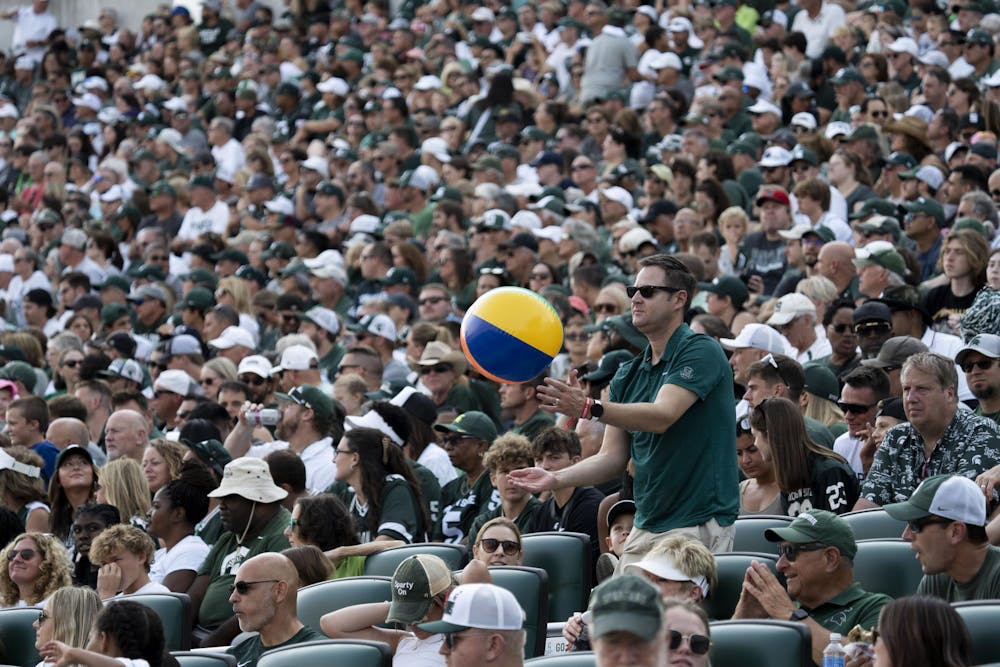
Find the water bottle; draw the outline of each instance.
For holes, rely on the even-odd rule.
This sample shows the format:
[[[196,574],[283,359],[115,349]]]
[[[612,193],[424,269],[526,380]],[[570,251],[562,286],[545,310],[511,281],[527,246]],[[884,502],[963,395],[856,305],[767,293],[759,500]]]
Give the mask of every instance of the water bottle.
[[[822,667],[844,667],[845,663],[845,651],[841,642],[841,635],[838,633],[830,633],[830,642],[823,651],[823,656]]]

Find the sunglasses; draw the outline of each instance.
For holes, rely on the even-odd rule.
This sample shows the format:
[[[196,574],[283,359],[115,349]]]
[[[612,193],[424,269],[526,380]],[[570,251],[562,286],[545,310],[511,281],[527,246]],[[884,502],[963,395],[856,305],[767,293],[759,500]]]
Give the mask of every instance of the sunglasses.
[[[618,309],[617,304],[595,304],[593,310],[598,313],[616,314]]]
[[[39,626],[43,625],[45,622],[51,618],[45,611],[41,611],[38,616],[37,621]]]
[[[636,293],[640,294],[644,300],[652,298],[657,291],[663,291],[671,294],[682,291],[678,288],[668,286],[652,285],[644,285],[642,286],[627,286],[626,291],[627,295],[630,299],[634,297]]]
[[[83,360],[68,360],[64,361],[62,365],[69,368],[76,368]]]
[[[250,384],[256,386],[260,386],[266,383],[267,380],[258,376],[254,375],[253,376],[245,377],[239,379],[246,384]]]
[[[974,369],[987,370],[995,364],[996,360],[994,359],[985,359],[983,360],[968,362],[963,362],[960,366],[965,374],[971,373]]]
[[[435,373],[440,374],[450,372],[453,370],[452,366],[447,364],[439,364],[437,365],[428,367],[424,367],[420,369],[420,375],[426,375],[431,373]]]
[[[882,117],[887,117],[889,112],[882,110],[878,111],[871,111],[870,114],[873,117],[877,118]]]
[[[296,518],[290,518],[289,523],[289,529],[293,531],[296,527],[300,525],[300,520]]]
[[[267,583],[276,583],[281,580],[276,579],[267,579],[269,580],[249,581],[243,581],[235,582],[231,590],[243,595],[248,594],[252,587],[258,584]]]
[[[426,297],[417,301],[420,306],[430,305],[434,305],[446,300],[447,300],[447,297],[439,296],[432,297]]]
[[[35,556],[37,552],[33,549],[29,548],[19,550],[13,549],[8,552],[7,559],[11,561],[15,560],[19,555],[24,561],[32,560]]]
[[[466,435],[450,435],[443,438],[443,443],[447,445],[456,445],[460,444],[464,441],[470,441],[478,439],[474,436]]]
[[[590,337],[588,333],[582,332],[577,333],[568,333],[564,335],[564,339],[571,341],[587,341]]]
[[[529,277],[532,280],[551,280],[552,276],[547,273],[537,272],[535,273],[531,273]]]
[[[480,541],[480,547],[487,553],[493,554],[498,548],[502,547],[504,555],[512,556],[520,552],[521,547],[518,542],[510,540],[499,540],[492,538],[485,538]]]
[[[492,634],[487,632],[471,632],[463,631],[467,633],[463,634],[455,632],[449,632],[443,633],[444,643],[448,650],[453,651],[458,641],[458,639],[477,635],[487,635]]]
[[[799,556],[800,552],[817,551],[827,548],[827,545],[816,542],[811,543],[796,544],[778,545],[778,553],[779,557],[784,556],[789,563],[795,562]]]
[[[844,413],[861,414],[865,413],[875,406],[875,404],[864,404],[839,401],[838,400],[837,405]]]
[[[925,527],[932,525],[946,525],[954,522],[953,520],[942,518],[925,518],[906,522],[907,526],[910,531],[915,534],[920,534]]]
[[[670,630],[670,650],[677,650],[681,645],[684,640],[687,640],[692,653],[699,655],[703,655],[707,654],[711,647],[711,641],[707,636],[696,634],[684,635],[675,630]]]

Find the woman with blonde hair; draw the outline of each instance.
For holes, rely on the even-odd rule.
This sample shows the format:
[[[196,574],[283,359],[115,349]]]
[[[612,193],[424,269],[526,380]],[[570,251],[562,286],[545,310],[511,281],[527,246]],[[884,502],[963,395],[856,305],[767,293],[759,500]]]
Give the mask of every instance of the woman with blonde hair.
[[[169,482],[178,478],[187,448],[173,441],[160,438],[150,441],[144,452],[141,465],[143,473],[152,495]]]
[[[80,585],[58,589],[47,602],[33,625],[36,632],[35,646],[38,651],[50,641],[58,641],[75,648],[84,648],[89,640],[91,627],[102,607],[101,599],[92,588]],[[53,663],[43,660],[35,667],[50,667]]]
[[[40,472],[44,466],[44,461],[37,453],[20,446],[11,446],[0,451],[0,501],[7,507],[16,513],[28,532],[48,532],[50,512]]]
[[[230,359],[223,357],[215,357],[205,363],[202,367],[199,380],[199,383],[205,395],[216,401],[219,388],[224,382],[237,379],[237,367]]]
[[[100,470],[96,497],[98,502],[110,504],[117,508],[123,521],[145,530],[148,525],[148,517],[151,506],[151,496],[148,483],[138,463],[131,459],[123,457],[109,462]]]
[[[806,364],[804,368],[805,384],[800,399],[800,403],[806,403],[803,407],[803,416],[817,421],[827,427],[835,438],[844,433],[847,429],[843,412],[838,406],[840,385],[835,374],[826,365],[814,364]]]
[[[255,340],[259,340],[259,324],[255,316],[252,303],[252,297],[246,281],[232,276],[228,276],[220,279],[216,288],[215,295],[217,304],[230,306],[239,313],[240,321],[240,326],[248,331],[253,335]]]
[[[627,296],[624,287],[621,283],[613,283],[601,288],[594,302],[593,309],[595,316],[595,323],[599,323],[609,317],[625,314],[630,312],[630,300]]]
[[[6,568],[0,568],[0,603],[4,607],[42,605],[56,590],[72,585],[70,555],[57,537],[47,534],[32,532],[19,535],[0,554],[0,562],[5,563]]]

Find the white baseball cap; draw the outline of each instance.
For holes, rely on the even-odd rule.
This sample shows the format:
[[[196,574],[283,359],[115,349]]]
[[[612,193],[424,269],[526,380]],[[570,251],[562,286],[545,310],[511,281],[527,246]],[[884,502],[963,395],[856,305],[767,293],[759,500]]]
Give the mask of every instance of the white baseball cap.
[[[790,343],[776,330],[766,324],[752,323],[743,327],[735,339],[722,338],[719,343],[727,350],[750,348],[760,349],[775,354],[786,354],[791,347]]]
[[[350,91],[350,87],[344,79],[337,77],[331,77],[318,83],[316,87],[319,92],[324,93],[332,93],[340,97],[346,97]]]
[[[261,355],[250,355],[241,360],[238,367],[238,375],[246,373],[254,374],[262,378],[266,378],[270,377],[272,370],[272,365],[268,359]]]
[[[290,216],[294,215],[294,205],[292,201],[286,197],[277,197],[274,199],[266,202],[265,205],[266,210],[273,213]]]
[[[810,131],[814,131],[818,126],[815,116],[807,112],[800,112],[793,115],[790,122],[790,126],[796,126],[803,127]]]
[[[678,70],[683,70],[682,62],[677,54],[670,52],[662,52],[649,63],[649,67],[654,70],[660,70],[670,68]]]
[[[326,159],[318,156],[312,156],[303,161],[300,166],[305,169],[319,173],[324,179],[329,178],[329,167]]]
[[[746,109],[747,112],[751,114],[761,114],[770,113],[780,117],[782,113],[780,108],[774,104],[766,100],[758,99],[756,103]]]
[[[246,330],[236,326],[228,326],[221,334],[218,338],[209,341],[208,344],[213,347],[219,349],[229,349],[238,345],[253,350],[256,346],[252,335]]]
[[[625,189],[619,186],[613,186],[600,190],[600,195],[606,198],[616,202],[624,206],[627,210],[631,210],[634,205],[634,200],[632,195]]]
[[[767,324],[771,326],[783,326],[791,322],[796,318],[802,315],[811,314],[815,316],[816,310],[814,303],[807,296],[797,293],[789,293],[778,299],[776,303],[773,315],[768,319]]]
[[[321,306],[316,306],[298,315],[299,319],[309,322],[326,330],[331,333],[336,334],[340,332],[340,324],[338,316],[335,311]]]
[[[442,137],[430,137],[423,142],[421,146],[421,153],[429,154],[441,162],[446,163],[450,163],[452,159],[448,147],[447,143]]]
[[[142,368],[138,362],[132,359],[125,359],[119,358],[112,361],[107,369],[97,373],[102,377],[120,377],[142,384],[144,380],[144,374]],[[163,373],[159,376],[162,377]]]
[[[785,148],[780,146],[771,146],[764,151],[761,161],[757,164],[762,167],[782,167],[791,164],[793,157],[791,152]]]
[[[307,370],[311,368],[315,368],[314,362],[318,362],[318,357],[315,351],[303,345],[291,345],[283,351],[278,365],[273,367],[272,373],[276,373],[287,370]]]
[[[201,393],[199,384],[189,375],[185,371],[174,369],[168,369],[160,373],[154,384],[154,390],[162,390],[185,396],[199,395]]]
[[[985,526],[987,522],[986,499],[983,492],[972,479],[961,475],[937,475],[925,479],[914,491],[908,500],[884,506],[885,511],[894,518],[904,521],[912,521],[933,515],[977,526]]]
[[[509,591],[493,584],[476,583],[461,585],[453,589],[447,597],[443,616],[440,621],[418,624],[420,629],[430,633],[457,632],[472,628],[501,631],[515,631],[523,628],[525,615],[515,596]]]
[[[366,333],[384,338],[395,344],[397,341],[397,332],[396,327],[391,318],[387,315],[379,313],[364,316],[357,324],[349,327],[352,330],[358,333]]]
[[[916,42],[911,37],[900,37],[890,44],[888,48],[891,51],[895,53],[907,53],[916,58],[919,54],[919,48]]]

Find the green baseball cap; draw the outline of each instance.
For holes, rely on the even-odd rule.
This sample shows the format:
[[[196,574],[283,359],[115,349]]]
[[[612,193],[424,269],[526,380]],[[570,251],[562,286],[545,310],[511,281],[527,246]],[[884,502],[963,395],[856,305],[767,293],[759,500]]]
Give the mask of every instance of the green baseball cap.
[[[991,34],[983,28],[972,28],[967,33],[965,37],[966,43],[989,44],[993,44],[993,39]]]
[[[522,129],[520,133],[521,138],[524,139],[538,141],[546,141],[549,137],[545,132],[535,125],[529,125]]]
[[[848,216],[850,220],[856,220],[877,214],[892,217],[897,216],[897,209],[895,204],[887,199],[879,198],[872,198],[865,201],[860,209]]]
[[[581,379],[592,383],[597,382],[604,382],[610,380],[614,375],[622,364],[635,357],[630,351],[624,350],[614,350],[601,356],[597,369],[581,377]]]
[[[216,288],[218,279],[214,274],[204,269],[197,268],[186,274],[181,275],[180,277],[182,281],[190,281],[198,285],[203,285],[208,286],[213,290]]]
[[[149,279],[157,281],[161,281],[166,280],[166,276],[161,267],[151,264],[142,264],[135,269],[134,271],[130,268],[127,274],[136,279]]]
[[[837,73],[829,80],[831,84],[835,86],[855,82],[860,83],[862,86],[867,85],[865,79],[857,69],[852,67],[844,67],[837,71]]]
[[[747,142],[741,141],[737,141],[727,146],[727,153],[731,155],[742,154],[748,155],[756,159],[757,155],[757,150],[754,146]]]
[[[435,597],[449,590],[454,582],[452,574],[446,563],[440,557],[427,554],[412,555],[400,563],[393,575],[391,583],[392,598],[387,616],[387,622],[408,625],[416,624],[423,620],[431,606]]]
[[[855,251],[856,256],[853,262],[858,268],[872,265],[876,265],[888,270],[903,278],[908,274],[905,261],[900,253],[896,251],[893,245],[886,241],[875,241]]]
[[[944,474],[930,477],[922,481],[907,501],[885,505],[883,509],[895,519],[903,521],[913,521],[933,515],[977,526],[985,526],[987,521],[986,499],[982,491],[973,480],[961,475]]]
[[[591,616],[589,632],[591,638],[596,639],[613,632],[626,632],[645,640],[651,640],[659,633],[665,620],[663,601],[658,589],[642,577],[632,574],[625,574],[608,579],[593,590],[588,610]]]
[[[447,432],[470,436],[491,443],[497,438],[497,429],[491,418],[479,411],[469,411],[459,415],[451,424],[434,424],[434,430],[443,433]]]
[[[150,196],[157,196],[163,194],[167,194],[177,199],[177,192],[173,185],[172,185],[167,181],[162,180],[157,182],[151,187]]]
[[[106,327],[110,327],[116,321],[122,317],[129,315],[129,309],[124,303],[117,302],[108,304],[102,307],[100,314],[102,324]]]
[[[952,232],[958,231],[962,229],[970,229],[978,233],[989,240],[989,235],[985,227],[981,221],[975,218],[969,217],[962,217],[955,221],[951,229]]]
[[[804,382],[804,389],[809,393],[832,402],[837,402],[840,398],[840,388],[839,383],[835,375],[826,366],[817,364],[808,364],[803,367],[805,381]]]
[[[920,197],[914,201],[902,203],[906,211],[912,213],[925,213],[935,218],[939,226],[943,226],[945,221],[945,214],[942,205],[935,200],[924,197]]]
[[[585,326],[584,331],[590,333],[600,330],[608,332],[614,331],[621,335],[627,342],[635,347],[642,349],[648,344],[648,339],[633,325],[631,314],[608,317],[599,324]]]
[[[830,511],[813,509],[803,512],[786,527],[766,529],[764,535],[769,542],[789,542],[795,544],[802,544],[814,542],[837,548],[846,558],[853,559],[857,552],[857,546],[853,529],[841,518]]]
[[[178,310],[189,308],[205,311],[213,307],[216,303],[212,291],[205,287],[199,286],[193,287],[177,305]]]
[[[186,445],[193,451],[200,461],[212,469],[217,475],[221,479],[224,474],[225,466],[232,461],[232,457],[220,441],[213,439],[203,441],[193,442],[182,440],[182,444]]]
[[[741,279],[731,276],[722,276],[716,278],[710,282],[699,282],[697,286],[701,290],[721,296],[729,296],[734,306],[741,307],[746,301],[749,295],[748,289]]]
[[[307,408],[312,409],[315,413],[323,415],[328,417],[333,415],[334,411],[332,398],[320,389],[312,385],[304,384],[294,388],[287,393],[276,392],[276,397],[280,400],[290,401]]]
[[[262,253],[262,258],[266,260],[267,259],[276,258],[285,260],[289,260],[295,257],[297,253],[294,248],[290,243],[282,241],[275,243]]]
[[[744,81],[744,72],[739,68],[731,66],[725,66],[713,77],[720,81],[728,81],[733,80]]]
[[[878,140],[878,135],[875,129],[870,124],[862,124],[856,128],[853,132],[844,139],[847,142],[851,142],[861,140]]]
[[[217,262],[222,261],[231,261],[241,266],[249,263],[249,260],[246,254],[239,250],[234,248],[228,248],[212,255],[212,260]]]
[[[0,378],[10,380],[20,381],[29,392],[33,392],[37,381],[37,376],[31,366],[27,363],[23,361],[10,361],[0,369]]]
[[[119,274],[114,274],[108,276],[104,281],[94,286],[99,290],[103,290],[109,288],[116,288],[126,293],[130,292],[130,285],[129,281]]]
[[[901,151],[895,151],[885,158],[885,166],[903,166],[907,169],[912,169],[917,166],[917,162],[915,158],[907,152]]]
[[[418,280],[416,275],[413,270],[405,267],[392,267],[380,281],[384,286],[407,285],[412,287],[418,285]]]

